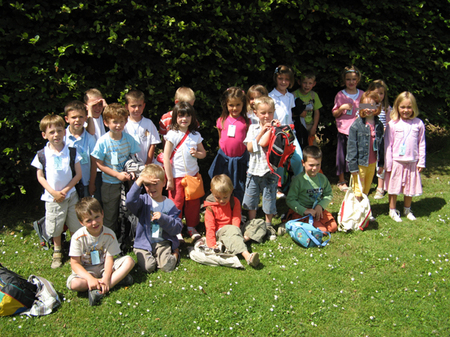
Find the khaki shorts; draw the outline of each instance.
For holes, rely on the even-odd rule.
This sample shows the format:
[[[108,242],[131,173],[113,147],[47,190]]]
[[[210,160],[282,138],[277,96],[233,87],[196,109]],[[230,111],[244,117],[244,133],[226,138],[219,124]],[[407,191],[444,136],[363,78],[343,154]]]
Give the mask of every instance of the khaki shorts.
[[[75,209],[75,205],[78,201],[78,196],[76,192],[72,192],[71,196],[60,203],[54,202],[46,202],[45,205],[46,211],[45,218],[45,233],[48,238],[57,237],[61,235],[63,231],[64,225],[65,223],[72,234],[82,227],[76,215]]]
[[[84,266],[87,272],[88,272],[98,279],[102,277],[104,272],[104,264],[100,264],[98,265],[88,266]],[[132,257],[128,256],[123,256],[116,259],[114,259],[113,270],[114,271],[120,268],[123,263],[128,259]],[[71,287],[71,282],[76,278],[83,278],[77,274],[73,272],[72,273],[69,277],[68,277],[66,285],[68,289],[72,290]]]

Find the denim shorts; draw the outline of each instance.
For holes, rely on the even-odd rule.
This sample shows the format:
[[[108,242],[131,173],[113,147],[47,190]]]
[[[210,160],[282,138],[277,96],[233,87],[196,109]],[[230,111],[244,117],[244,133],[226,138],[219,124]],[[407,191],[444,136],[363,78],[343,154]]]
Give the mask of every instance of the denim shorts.
[[[276,214],[277,211],[276,206],[276,197],[278,178],[274,173],[268,172],[262,177],[250,174],[247,174],[246,185],[243,203],[242,207],[247,210],[257,210],[260,198],[260,194],[262,193],[262,209],[265,214]]]

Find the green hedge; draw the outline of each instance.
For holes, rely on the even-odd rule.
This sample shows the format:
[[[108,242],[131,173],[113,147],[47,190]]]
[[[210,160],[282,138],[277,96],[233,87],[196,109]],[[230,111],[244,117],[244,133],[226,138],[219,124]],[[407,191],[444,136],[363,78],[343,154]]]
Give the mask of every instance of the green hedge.
[[[202,134],[212,157],[217,148],[217,134],[212,125],[220,113],[219,96],[229,86],[238,85],[246,89],[252,84],[261,83],[272,89],[272,71],[279,64],[289,64],[298,73],[307,68],[314,68],[318,75],[317,90],[324,104],[322,123],[326,137],[333,138],[335,133],[330,112],[335,94],[339,89],[339,74],[342,68],[354,62],[363,73],[362,90],[371,80],[382,78],[388,83],[391,102],[402,90],[410,90],[417,96],[423,117],[435,124],[448,125],[449,86],[448,81],[449,27],[450,7],[447,1],[360,1],[347,8],[340,7],[333,1],[295,1],[291,0],[238,2],[206,0],[152,1],[64,1],[58,5],[50,1],[5,2],[0,0],[2,19],[0,23],[0,97],[2,113],[0,120],[1,167],[0,190],[3,199],[14,195],[34,172],[29,168],[34,153],[45,144],[38,130],[38,121],[49,112],[60,113],[69,100],[82,98],[82,92],[91,87],[97,87],[103,92],[108,102],[120,101],[125,91],[137,87],[147,95],[147,114],[155,121],[172,106],[175,90],[182,85],[192,87],[197,95],[196,107],[203,126]]]

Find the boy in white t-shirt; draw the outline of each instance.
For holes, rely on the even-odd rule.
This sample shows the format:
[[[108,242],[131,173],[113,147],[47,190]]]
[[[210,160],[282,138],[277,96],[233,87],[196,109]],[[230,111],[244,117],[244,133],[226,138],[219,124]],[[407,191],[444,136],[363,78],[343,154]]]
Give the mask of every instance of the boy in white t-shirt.
[[[133,278],[129,273],[133,268],[135,264],[134,260],[129,256],[123,256],[115,259],[114,256],[120,254],[120,248],[114,232],[108,228],[103,226],[103,211],[99,202],[95,198],[87,197],[77,203],[75,207],[77,217],[82,227],[72,235],[69,254],[71,263],[72,272],[67,281],[67,287],[72,290],[84,292],[89,291],[89,303],[91,306],[97,304],[104,295],[112,288],[116,285],[130,286],[133,282]]]
[[[75,186],[81,178],[82,174],[80,162],[81,158],[79,154],[75,155],[74,164],[75,173],[74,177],[70,163],[70,151],[68,146],[64,142],[65,128],[65,123],[62,117],[57,115],[47,115],[40,121],[40,129],[42,133],[42,137],[48,141],[47,145],[34,158],[31,165],[37,168],[37,178],[39,182],[45,190],[40,199],[46,202],[45,227],[45,231],[44,235],[49,238],[53,238],[54,248],[53,258],[51,266],[54,269],[62,266],[62,248],[61,236],[65,223],[68,227],[72,235],[80,226],[75,213],[75,205],[78,200]],[[44,156],[40,158],[43,152]]]
[[[142,116],[145,106],[145,96],[143,92],[136,90],[132,90],[125,95],[126,107],[129,113],[128,121],[125,127],[124,131],[131,135],[139,143],[140,151],[136,156],[146,164],[151,164],[154,158],[155,146],[161,142],[158,132],[153,122],[149,119]]]

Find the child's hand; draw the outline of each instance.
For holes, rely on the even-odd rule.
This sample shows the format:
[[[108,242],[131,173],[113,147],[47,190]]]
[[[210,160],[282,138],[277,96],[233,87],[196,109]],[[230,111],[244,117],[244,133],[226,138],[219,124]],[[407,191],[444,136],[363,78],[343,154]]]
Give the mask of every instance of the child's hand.
[[[153,221],[158,220],[161,218],[161,212],[153,212],[153,215],[151,220]]]
[[[64,201],[66,197],[66,193],[65,193],[62,191],[56,191],[51,195],[54,197],[54,201],[58,203],[60,203]]]
[[[342,110],[352,110],[353,108],[352,104],[348,103],[346,103],[340,106],[341,111]]]
[[[129,173],[125,172],[121,172],[115,177],[118,179],[123,182],[128,181],[131,179],[131,175]]]
[[[421,173],[424,169],[425,168],[419,167],[418,168],[418,172]]]
[[[94,195],[94,194],[96,190],[95,184],[95,180],[94,178],[92,183],[90,182],[88,189],[89,190],[89,194],[90,196]]]
[[[173,179],[168,179],[167,181],[166,190],[171,191],[169,190],[174,190],[174,186]]]
[[[197,150],[196,149],[192,147],[189,151],[189,152],[192,157],[196,157],[197,153]]]
[[[314,207],[315,212],[315,216],[316,220],[321,220],[323,217],[323,209],[321,205],[316,205],[315,209]]]
[[[87,281],[89,290],[94,290],[96,289],[101,290],[101,285],[100,287],[99,281],[98,279],[92,276],[87,279]]]
[[[151,177],[149,176],[141,176],[137,179],[136,183],[139,185],[145,184],[146,185],[155,185],[159,183],[160,181],[160,179]]]
[[[307,110],[305,110],[300,114],[300,118],[301,117],[305,118],[307,115]]]
[[[384,169],[383,167],[379,167],[377,171],[377,172],[379,175],[383,173]]]
[[[99,280],[99,286],[100,284],[102,294],[109,292],[110,287],[110,283],[111,281],[109,277],[103,277],[103,278]]]
[[[316,215],[316,211],[313,209],[306,209],[304,213],[304,215],[306,215],[311,214],[313,217],[313,219]]]

